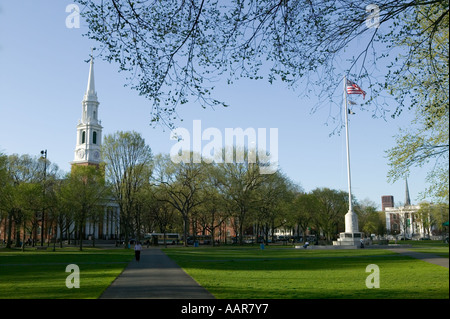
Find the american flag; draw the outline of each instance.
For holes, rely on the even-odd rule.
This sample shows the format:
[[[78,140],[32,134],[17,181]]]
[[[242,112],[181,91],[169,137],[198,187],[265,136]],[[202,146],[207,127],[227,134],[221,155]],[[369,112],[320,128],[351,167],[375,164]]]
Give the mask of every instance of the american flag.
[[[350,80],[347,79],[347,83],[346,87],[347,91],[347,94],[362,94],[363,96],[363,98],[365,98],[366,92],[361,89],[358,85]]]

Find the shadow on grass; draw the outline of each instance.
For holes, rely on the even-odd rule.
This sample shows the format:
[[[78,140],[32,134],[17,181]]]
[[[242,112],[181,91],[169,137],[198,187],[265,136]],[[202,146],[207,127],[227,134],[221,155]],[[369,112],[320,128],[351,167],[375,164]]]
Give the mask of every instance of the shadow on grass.
[[[0,299],[51,299],[56,298],[71,299],[98,298],[103,291],[122,271],[132,259],[132,251],[93,250],[87,251],[33,251],[1,250],[0,255]],[[66,279],[69,274],[66,270],[68,264],[77,264],[80,269],[80,285],[82,289],[70,289],[66,287]]]
[[[384,251],[359,251],[333,252],[328,251],[274,252],[241,251],[234,254],[218,251],[212,252],[167,251],[168,255],[172,258],[190,275],[217,298],[262,299],[401,299],[407,298],[428,299],[449,298],[448,269],[421,261],[414,258]],[[367,289],[366,280],[371,273],[365,269],[370,264],[376,264],[379,268],[380,289]]]

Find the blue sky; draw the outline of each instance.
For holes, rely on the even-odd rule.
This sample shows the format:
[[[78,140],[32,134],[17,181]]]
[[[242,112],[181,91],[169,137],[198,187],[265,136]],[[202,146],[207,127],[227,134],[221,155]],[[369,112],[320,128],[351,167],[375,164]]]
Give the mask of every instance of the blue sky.
[[[69,171],[76,142],[76,126],[81,116],[81,101],[86,90],[89,66],[86,62],[95,43],[82,35],[88,30],[85,22],[81,21],[80,28],[67,28],[65,22],[67,15],[65,8],[72,1],[56,0],[18,0],[0,1],[0,151],[7,154],[23,154],[38,155],[42,149],[48,149],[48,159],[65,171]],[[322,186],[347,191],[347,176],[345,134],[329,136],[336,124],[329,120],[329,105],[324,105],[311,115],[311,110],[317,103],[314,97],[307,98],[300,96],[300,91],[289,90],[283,82],[271,85],[264,81],[241,80],[230,86],[224,85],[217,88],[215,96],[229,104],[228,108],[205,109],[193,102],[184,105],[178,110],[183,121],[178,125],[192,131],[193,120],[201,120],[203,130],[209,127],[216,127],[224,134],[226,128],[278,128],[278,153],[280,169],[307,192]],[[350,138],[352,190],[358,200],[369,199],[381,206],[381,195],[393,195],[396,203],[404,201],[404,180],[391,184],[387,182],[388,163],[384,152],[395,144],[394,136],[400,127],[408,127],[413,115],[406,112],[398,119],[373,119],[371,112],[360,112],[350,118]],[[170,132],[167,128],[150,126],[151,101],[138,96],[137,92],[125,87],[126,75],[117,72],[117,65],[95,59],[95,84],[100,105],[99,116],[102,122],[104,135],[120,130],[134,130],[142,134],[154,153],[168,153],[175,142],[170,139]],[[412,203],[418,203],[418,194],[424,190],[427,168],[412,168],[408,181]],[[357,95],[356,100],[363,98]]]

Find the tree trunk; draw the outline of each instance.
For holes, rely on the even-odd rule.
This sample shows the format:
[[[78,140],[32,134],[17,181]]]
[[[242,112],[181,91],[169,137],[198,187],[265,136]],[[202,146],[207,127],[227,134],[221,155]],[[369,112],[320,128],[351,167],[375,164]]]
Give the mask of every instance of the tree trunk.
[[[47,224],[47,247],[49,247],[51,242],[51,236],[50,236],[52,228],[52,223],[54,222],[50,223],[50,225]],[[47,219],[48,221],[48,218]]]
[[[186,247],[188,246],[187,242],[188,234],[189,220],[188,222],[187,214],[183,214],[184,230],[183,229],[184,233],[184,247]]]
[[[92,240],[92,247],[95,247],[95,233],[96,225],[95,220],[94,218],[93,225]]]
[[[11,241],[12,223],[12,211],[10,211],[8,215],[8,224],[7,237],[6,248],[11,248]]]
[[[245,216],[245,209],[241,209],[241,212],[239,220],[239,244],[242,245],[243,245],[243,234],[244,220],[243,216]]]
[[[80,245],[79,247],[80,249],[78,250],[82,251],[83,235],[83,230],[84,226],[81,224],[80,223],[79,235],[79,239],[80,243],[78,244]]]
[[[210,230],[211,238],[211,243],[213,248],[215,245],[215,237],[214,239],[215,232],[215,228],[214,223],[215,215],[214,210],[211,215],[211,232]]]
[[[23,233],[22,248],[22,252],[25,251],[25,247],[26,233],[26,221],[24,217],[23,224]]]
[[[167,248],[166,235],[166,230],[164,227],[163,237],[164,243],[164,247]]]
[[[59,224],[60,234],[60,248],[63,248],[63,243],[62,245],[63,239],[63,229],[62,224]]]
[[[239,245],[241,245],[242,247],[243,243],[243,224],[240,220],[239,229]]]
[[[20,236],[21,222],[19,218],[15,224],[16,231],[15,240],[16,240],[15,247],[21,247],[20,240]]]

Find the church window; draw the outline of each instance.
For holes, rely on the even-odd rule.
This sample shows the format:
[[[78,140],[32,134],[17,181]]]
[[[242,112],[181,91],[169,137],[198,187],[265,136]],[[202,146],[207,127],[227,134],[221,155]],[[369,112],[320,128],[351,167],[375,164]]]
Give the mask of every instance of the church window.
[[[82,133],[81,143],[84,144],[85,142],[85,136],[86,134],[84,130]]]
[[[93,134],[93,144],[96,144],[97,140],[97,132],[94,131]]]

